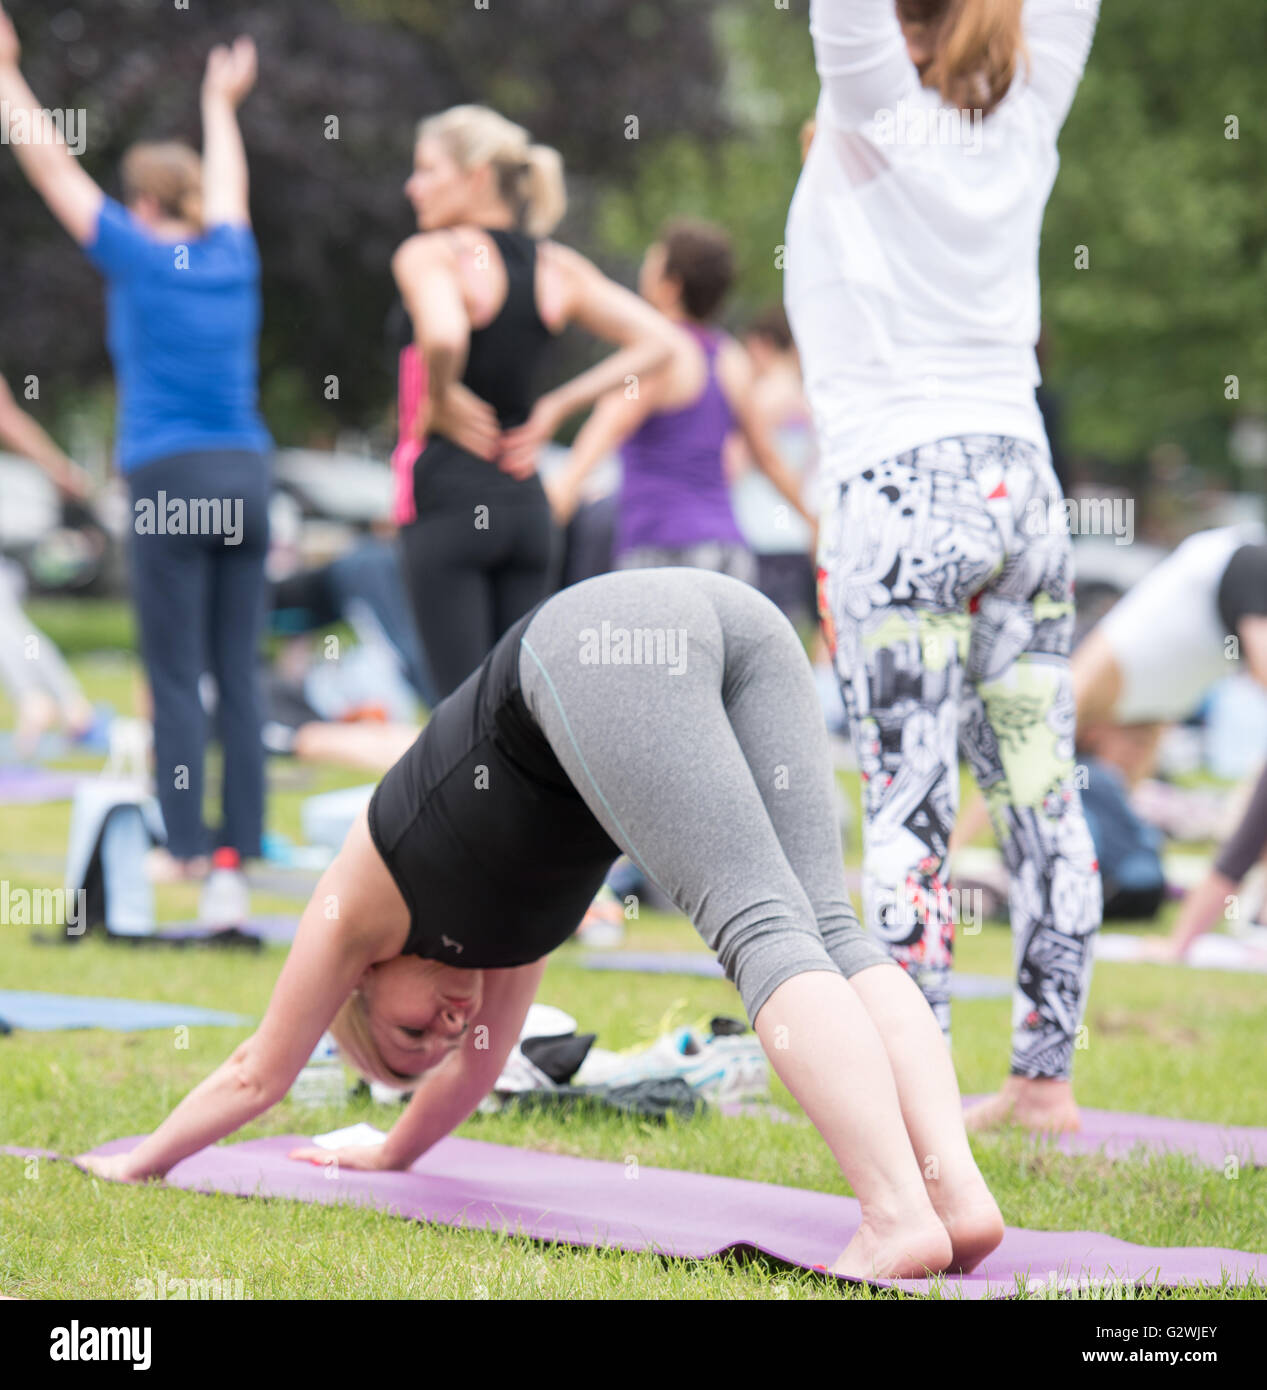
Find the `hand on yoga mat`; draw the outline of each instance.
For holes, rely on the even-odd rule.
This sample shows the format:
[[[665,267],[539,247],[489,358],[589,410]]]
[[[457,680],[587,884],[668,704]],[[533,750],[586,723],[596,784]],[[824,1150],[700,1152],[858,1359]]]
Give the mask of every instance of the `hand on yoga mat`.
[[[336,1165],[343,1168],[371,1171],[388,1171],[393,1166],[385,1160],[385,1145],[381,1143],[364,1145],[352,1145],[331,1149],[314,1146],[293,1150],[287,1155],[290,1159],[310,1162],[320,1166]]]

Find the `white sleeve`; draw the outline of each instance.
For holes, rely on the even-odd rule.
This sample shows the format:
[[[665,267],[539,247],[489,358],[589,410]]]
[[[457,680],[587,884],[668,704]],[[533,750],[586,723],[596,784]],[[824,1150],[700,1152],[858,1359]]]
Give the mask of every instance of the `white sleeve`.
[[[880,109],[891,109],[902,97],[915,94],[920,84],[898,22],[894,0],[810,0],[810,31],[814,46],[817,71],[833,117],[842,128],[854,129],[873,119]]]
[[[1099,13],[1100,0],[1025,0],[1023,15],[1024,32],[1030,59],[1030,87],[1049,112],[1058,130],[1062,126],[1071,106],[1090,51]]]

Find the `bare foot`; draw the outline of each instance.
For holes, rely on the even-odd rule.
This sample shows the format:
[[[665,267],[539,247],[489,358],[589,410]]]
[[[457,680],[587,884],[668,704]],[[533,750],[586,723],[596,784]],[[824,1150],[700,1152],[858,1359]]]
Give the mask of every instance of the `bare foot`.
[[[953,1259],[951,1238],[938,1219],[930,1216],[927,1220],[912,1219],[879,1232],[865,1220],[831,1268],[833,1274],[866,1280],[881,1279],[922,1279],[949,1269]]]
[[[966,1275],[1001,1243],[1005,1233],[1004,1221],[999,1208],[980,1174],[976,1173],[950,1188],[942,1181],[929,1184],[929,1195],[938,1216],[950,1237],[953,1249],[952,1260],[946,1272]]]
[[[1009,1076],[999,1093],[970,1108],[965,1114],[965,1127],[971,1132],[979,1132],[1014,1124],[1035,1132],[1051,1134],[1077,1131],[1080,1127],[1080,1115],[1073,1096],[1072,1084],[1068,1081],[1052,1078],[1033,1078]]]

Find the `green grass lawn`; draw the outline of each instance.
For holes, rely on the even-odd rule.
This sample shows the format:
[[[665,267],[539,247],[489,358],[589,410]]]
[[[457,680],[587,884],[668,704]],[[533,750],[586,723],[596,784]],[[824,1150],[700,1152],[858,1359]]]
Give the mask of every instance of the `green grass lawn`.
[[[133,1298],[139,1279],[218,1278],[240,1281],[248,1297],[667,1298],[868,1298],[867,1289],[844,1292],[814,1276],[735,1262],[671,1262],[646,1254],[544,1248],[515,1238],[427,1227],[352,1208],[241,1199],[99,1183],[69,1166],[0,1159],[0,1293],[33,1298]],[[1107,963],[1097,969],[1076,1077],[1084,1105],[1234,1124],[1262,1124],[1267,1113],[1267,983],[1260,977]],[[1046,1229],[1097,1230],[1143,1244],[1267,1250],[1267,1170],[1207,1171],[1178,1158],[1125,1162],[1066,1157],[1013,1133],[976,1139],[973,1148],[1010,1224]],[[118,1136],[148,1131],[249,1032],[246,1028],[193,1028],[183,1050],[172,1031],[19,1033],[0,1039],[0,1142],[74,1153]],[[776,1079],[772,1095],[799,1123],[718,1116],[662,1125],[598,1114],[476,1116],[458,1134],[559,1153],[714,1173],[838,1193],[849,1192],[829,1152]],[[280,949],[248,953],[113,948],[91,939],[72,948],[33,946],[26,927],[1,926],[0,987],[171,1001],[261,1016],[284,956]],[[624,1048],[649,1040],[670,1024],[741,1010],[737,994],[724,980],[588,972],[570,945],[553,956],[539,998],[571,1012],[605,1047]],[[70,809],[64,805],[0,810],[0,875],[14,888],[58,887]],[[962,1088],[968,1094],[997,1086],[1007,1066],[1009,1001],[956,1002],[953,1046]],[[287,1100],[245,1130],[241,1138],[293,1132],[314,1134],[362,1119],[387,1129],[395,1112],[366,1100],[313,1111]],[[269,828],[298,838],[300,801],[313,792],[368,779],[331,769],[296,770],[274,763]],[[84,655],[73,661],[91,695],[129,713],[134,685],[129,663]],[[630,926],[629,949],[700,950],[702,945],[684,920],[646,912]],[[1004,927],[962,937],[957,961],[965,971],[1007,975],[1012,949]],[[193,887],[158,889],[162,918],[189,917],[197,904]],[[256,895],[260,913],[298,912],[300,899]],[[1222,1296],[1262,1298],[1267,1290],[1250,1286]]]

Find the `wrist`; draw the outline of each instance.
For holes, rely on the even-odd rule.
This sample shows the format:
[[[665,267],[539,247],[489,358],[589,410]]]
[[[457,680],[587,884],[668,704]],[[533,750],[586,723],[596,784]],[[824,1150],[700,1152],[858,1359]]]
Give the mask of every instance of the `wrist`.
[[[388,1137],[382,1142],[377,1165],[379,1171],[406,1171],[419,1155],[409,1155],[405,1153],[398,1147],[393,1147],[390,1132]]]
[[[121,1165],[118,1175],[121,1180],[129,1182],[142,1182],[152,1178],[164,1179],[169,1167],[165,1165],[157,1165],[152,1162],[144,1163],[136,1161],[138,1150],[128,1155],[126,1161]]]

